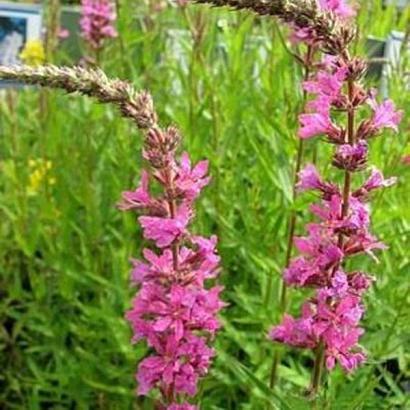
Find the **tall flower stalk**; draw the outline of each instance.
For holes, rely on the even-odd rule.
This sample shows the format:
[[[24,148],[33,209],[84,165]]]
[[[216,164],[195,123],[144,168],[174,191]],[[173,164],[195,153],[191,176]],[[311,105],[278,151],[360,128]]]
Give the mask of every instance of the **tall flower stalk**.
[[[291,41],[299,43],[305,43],[307,47],[304,57],[297,59],[303,64],[304,70],[304,83],[307,84],[314,70],[319,66],[316,62],[317,54],[319,54],[320,46],[322,40],[311,27],[299,27],[293,23],[289,25],[294,28],[291,35]],[[353,9],[343,0],[320,0],[318,3],[320,10],[327,13],[331,13],[341,22],[348,21],[355,13]],[[289,216],[288,223],[288,232],[286,245],[285,264],[285,269],[288,268],[291,260],[293,248],[293,240],[295,235],[297,223],[297,215],[296,211],[292,209]],[[298,175],[303,164],[305,147],[304,140],[300,137],[294,163],[294,180],[292,190],[292,198],[295,202],[298,193],[297,189]],[[274,353],[271,370],[270,379],[270,387],[274,388],[277,378],[277,374],[281,356],[281,352],[278,348]],[[287,288],[286,282],[282,279],[279,304],[280,308],[280,314],[283,315],[287,308],[288,303]],[[308,88],[304,88],[302,101],[303,111],[305,108]]]
[[[177,152],[180,142],[180,134],[174,126],[163,130],[159,125],[150,95],[144,91],[138,92],[128,82],[108,78],[102,70],[77,67],[71,68],[49,65],[37,67],[0,67],[0,78],[53,88],[62,89],[69,93],[78,93],[92,97],[101,103],[109,103],[116,106],[122,116],[132,120],[137,127],[144,132],[144,157],[148,166],[142,172],[140,186],[134,191],[124,192],[119,207],[123,210],[135,210],[141,214],[138,220],[142,228],[144,237],[157,251],[147,248],[143,250],[144,261],[133,260],[131,278],[138,291],[130,310],[126,315],[134,331],[133,341],[146,340],[152,353],[140,363],[137,375],[138,392],[145,395],[154,388],[159,388],[162,398],[157,404],[157,409],[176,410],[194,410],[198,408],[184,401],[186,395],[192,396],[196,394],[199,378],[207,373],[215,352],[209,345],[220,326],[216,313],[225,305],[219,298],[222,286],[210,286],[209,281],[218,276],[220,259],[216,251],[217,237],[206,238],[188,232],[188,226],[194,217],[194,203],[201,191],[211,180],[207,175],[208,163],[204,160],[193,166],[187,153],[178,156]],[[150,187],[155,180],[157,187],[155,196],[151,191]]]
[[[216,316],[224,304],[219,297],[222,287],[218,286],[209,287],[206,283],[218,275],[219,258],[216,252],[216,236],[208,238],[191,234],[187,227],[194,217],[194,203],[201,191],[211,181],[207,175],[208,163],[203,160],[193,167],[187,152],[178,158],[176,153],[180,140],[179,132],[174,128],[162,129],[155,123],[146,131],[144,143],[144,156],[148,166],[142,173],[140,185],[135,191],[124,192],[119,207],[123,210],[135,210],[141,214],[138,219],[144,236],[156,249],[144,248],[144,260],[133,260],[132,281],[138,288],[132,307],[126,315],[134,331],[134,342],[144,339],[153,352],[140,363],[137,374],[138,393],[144,396],[156,387],[163,396],[159,408],[177,410],[197,408],[187,403],[181,404],[185,395],[192,396],[196,395],[198,379],[207,373],[215,351],[208,346],[220,326]],[[154,195],[150,189],[150,181],[155,181],[161,192]]]
[[[282,0],[196,0],[196,2],[241,9],[250,9],[262,16],[275,16],[294,28],[297,37],[315,41],[326,55],[314,79],[305,81],[305,90],[316,97],[307,104],[305,113],[300,116],[299,136],[302,140],[320,135],[327,136],[327,141],[337,146],[331,164],[345,172],[342,186],[323,180],[312,163],[298,173],[298,191],[314,190],[320,193],[321,203],[310,208],[319,221],[307,225],[307,236],[295,238],[291,229],[288,243],[294,242],[301,256],[290,260],[284,272],[285,285],[290,286],[315,288],[314,295],[303,305],[301,319],[285,315],[281,324],[273,328],[270,335],[273,340],[293,346],[315,350],[315,360],[310,389],[312,396],[317,393],[321,381],[324,365],[330,370],[338,363],[348,372],[352,371],[367,358],[364,351],[357,342],[363,331],[358,324],[364,312],[362,297],[373,281],[373,277],[361,271],[347,271],[346,264],[348,259],[358,254],[365,253],[376,259],[373,250],[385,247],[370,232],[370,213],[368,202],[374,189],[393,185],[395,178],[384,179],[380,171],[373,169],[368,179],[360,186],[354,187],[353,175],[367,168],[368,141],[385,127],[396,130],[401,117],[390,100],[377,104],[374,91],[364,89],[360,82],[367,65],[360,59],[349,56],[348,47],[355,35],[354,26],[344,21],[354,13],[343,1],[309,0],[290,1]],[[286,305],[286,286],[282,293],[282,306]],[[338,124],[344,111],[346,118],[345,124]],[[292,248],[289,244],[288,253],[290,258]],[[368,105],[373,113],[369,115]]]
[[[360,58],[352,58],[347,51],[339,55],[326,58],[322,68],[313,79],[305,83],[305,88],[316,97],[307,104],[308,111],[300,116],[299,138],[304,139],[325,135],[328,142],[336,146],[332,160],[333,166],[345,172],[342,185],[326,181],[321,177],[313,164],[307,165],[299,174],[298,190],[302,191],[313,190],[320,194],[321,202],[311,206],[311,211],[318,221],[306,226],[307,236],[294,238],[294,243],[300,254],[292,260],[284,273],[284,279],[288,286],[314,288],[314,295],[303,304],[301,317],[296,319],[286,314],[281,324],[273,328],[270,334],[272,340],[296,347],[312,349],[316,354],[310,389],[311,395],[316,395],[320,386],[324,365],[330,371],[338,362],[345,371],[351,372],[366,360],[366,354],[358,341],[364,330],[358,325],[364,312],[363,295],[375,278],[361,271],[349,271],[345,263],[351,258],[363,253],[375,258],[373,251],[386,247],[370,233],[370,209],[368,204],[373,190],[392,185],[396,178],[384,179],[380,171],[373,168],[368,179],[362,184],[354,183],[353,176],[367,169],[368,144],[385,127],[396,130],[401,117],[390,100],[377,104],[374,91],[365,89],[360,82],[366,69],[365,63]]]
[[[304,82],[308,81],[313,72],[317,67],[316,60],[320,50],[336,52],[344,48],[353,37],[344,23],[356,13],[344,0],[320,0],[319,2],[306,0],[297,2],[276,1],[266,2],[255,0],[198,0],[197,3],[208,3],[218,6],[228,6],[235,9],[249,9],[263,16],[276,16],[289,25],[292,30],[291,41],[295,43],[303,43],[307,46],[304,56],[292,54],[304,67]],[[285,256],[285,269],[289,266],[293,248],[293,239],[296,231],[297,219],[296,211],[291,210],[287,225],[288,229]],[[304,161],[305,144],[303,139],[299,139],[298,145],[294,160],[294,181],[292,189],[292,197],[295,202],[298,193],[296,187],[298,176]],[[270,376],[270,386],[274,387],[277,377],[278,367],[281,357],[281,352],[277,349],[274,353]],[[281,316],[285,312],[288,304],[287,286],[286,282],[282,280],[279,301],[279,308]],[[303,90],[302,106],[305,110],[307,90]]]

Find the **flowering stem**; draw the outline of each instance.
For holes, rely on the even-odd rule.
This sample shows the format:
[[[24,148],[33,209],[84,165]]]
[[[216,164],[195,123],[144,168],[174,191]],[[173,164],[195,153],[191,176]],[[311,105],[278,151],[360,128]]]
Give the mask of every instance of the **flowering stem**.
[[[297,218],[296,212],[293,208],[289,216],[288,229],[288,233],[286,254],[285,263],[285,268],[288,267],[291,259],[293,246],[293,238],[295,233]],[[304,139],[299,139],[298,149],[297,149],[294,173],[294,178],[292,190],[292,200],[295,201],[297,196],[297,191],[296,187],[298,180],[298,174],[301,169],[304,151]],[[281,352],[277,349],[274,354],[271,370],[270,379],[270,387],[273,388],[276,382],[278,365],[279,365],[281,357]],[[312,46],[308,46],[306,56],[304,67],[305,67],[304,77],[304,81],[309,80],[311,66],[315,50]],[[287,286],[283,279],[281,285],[280,304],[280,314],[282,315],[286,311],[287,303]],[[307,95],[306,91],[303,90],[302,105],[305,106]]]
[[[324,346],[323,341],[321,341],[316,351],[315,363],[312,376],[312,382],[310,390],[310,394],[313,398],[317,393],[321,383],[321,378],[324,366]],[[352,79],[348,79],[347,85],[348,89],[348,93],[349,107],[347,111],[347,133],[345,138],[345,142],[351,145],[355,144],[354,116],[355,112],[353,104],[354,92],[354,82]],[[343,220],[348,215],[349,207],[349,201],[351,186],[351,177],[352,175],[350,171],[346,170],[344,178],[343,195],[343,199],[341,213],[341,219]],[[339,233],[338,244],[339,248],[343,248],[343,233]],[[333,271],[334,273],[340,266],[335,266]]]

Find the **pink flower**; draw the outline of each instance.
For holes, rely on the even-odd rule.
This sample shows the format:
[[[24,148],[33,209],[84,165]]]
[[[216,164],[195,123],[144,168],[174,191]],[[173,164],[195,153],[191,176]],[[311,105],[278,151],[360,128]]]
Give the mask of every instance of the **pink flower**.
[[[362,189],[368,192],[383,187],[388,187],[395,184],[397,182],[397,178],[396,177],[392,177],[387,179],[384,178],[382,172],[377,169],[373,166],[369,179],[363,184]]]
[[[375,280],[375,278],[368,275],[362,272],[355,272],[349,276],[349,285],[353,292],[360,294],[367,290]]]
[[[330,371],[335,365],[336,361],[338,361],[343,369],[349,373],[356,369],[361,364],[366,360],[366,357],[357,344],[359,338],[363,333],[363,329],[352,327],[338,329],[334,327],[326,333],[327,344],[325,353],[326,357],[326,366]]]
[[[360,140],[358,143],[353,145],[347,144],[340,145],[337,149],[333,161],[333,163],[336,167],[350,171],[357,171],[365,168],[367,160],[368,152],[368,143],[364,140]]]
[[[220,261],[220,257],[217,255],[216,251],[217,237],[214,235],[209,238],[210,239],[199,236],[195,236],[191,238],[192,242],[198,246],[198,256],[200,255],[203,259],[203,260],[208,262],[210,266],[214,266],[218,265]]]
[[[325,134],[335,138],[338,138],[340,134],[340,129],[335,126],[332,122],[329,116],[328,112],[323,111],[323,112],[312,113],[306,114],[302,114],[299,116],[300,128],[298,134],[299,138],[306,139],[311,138],[323,134]]]
[[[290,41],[295,44],[302,42],[309,45],[312,45],[317,42],[317,37],[316,33],[312,30],[307,28],[299,28],[295,26],[293,26],[293,30],[290,36]]]
[[[305,168],[300,171],[298,175],[299,176],[299,180],[297,184],[297,187],[301,192],[313,189],[321,189],[323,182],[316,168],[313,164],[308,164]]]
[[[324,10],[331,11],[335,13],[337,15],[342,18],[348,18],[352,17],[356,14],[353,8],[348,5],[345,0],[319,0],[320,7]]]
[[[303,82],[304,89],[310,93],[328,97],[329,104],[340,98],[340,95],[344,80],[345,80],[348,70],[346,66],[341,67],[336,67],[333,72],[321,71],[318,72],[315,79],[309,81]]]
[[[180,165],[177,169],[177,177],[175,181],[176,187],[180,195],[182,195],[189,200],[193,200],[198,197],[203,187],[205,187],[210,182],[210,177],[206,177],[208,169],[208,161],[201,161],[193,168],[191,168],[191,163],[189,157],[187,153],[183,153],[181,157]]]
[[[373,95],[369,98],[369,103],[374,112],[373,118],[370,123],[371,128],[376,131],[385,128],[390,128],[397,132],[398,132],[398,125],[402,119],[403,113],[402,111],[396,111],[394,103],[390,100],[386,100],[382,103],[378,105]]]
[[[156,318],[153,322],[153,330],[160,333],[171,330],[177,342],[183,338],[185,329],[184,323],[190,321],[190,312],[195,302],[195,293],[186,288],[177,285],[173,285],[170,290],[169,297],[164,297],[163,301],[159,301],[149,309],[149,313],[156,316]]]
[[[378,249],[386,249],[386,246],[376,238],[370,234],[367,230],[362,230],[349,237],[344,246],[344,254],[350,256],[362,253],[366,253],[370,256],[377,262],[379,261],[373,253],[373,250]]]
[[[327,136],[327,142],[338,145],[331,164],[345,171],[343,189],[322,179],[314,166],[310,164],[299,172],[299,180],[296,187],[299,191],[316,190],[321,192],[321,201],[310,206],[310,210],[319,220],[307,225],[307,236],[293,238],[298,255],[289,262],[282,275],[286,284],[305,288],[314,287],[315,291],[303,305],[300,317],[285,315],[281,323],[270,331],[270,339],[295,347],[324,350],[326,366],[330,371],[337,363],[347,372],[351,372],[366,360],[366,356],[359,344],[359,340],[364,330],[358,326],[364,313],[363,296],[374,279],[362,271],[345,272],[348,258],[365,252],[377,261],[373,251],[386,247],[370,233],[370,208],[367,202],[370,192],[381,187],[390,186],[396,182],[395,178],[385,179],[379,170],[373,169],[370,176],[358,190],[352,192],[352,177],[367,167],[368,151],[368,139],[384,128],[390,128],[397,132],[402,113],[397,111],[392,101],[388,100],[380,104],[376,102],[374,92],[368,92],[360,84],[359,79],[364,75],[365,63],[358,58],[352,58],[335,46],[333,56],[327,56],[318,64],[307,56],[305,62],[320,71],[315,76],[304,83],[304,89],[316,97],[306,105],[306,112],[299,116],[300,127],[298,134],[300,138],[305,139],[320,135]],[[343,0],[319,0],[319,7],[342,19],[350,18],[355,12]],[[308,44],[320,47],[320,33],[302,29],[295,33]],[[363,120],[358,126],[356,114],[367,101],[374,112],[371,118]],[[334,121],[342,117],[345,128]],[[316,392],[318,386],[313,382],[312,391]]]
[[[70,35],[70,31],[67,29],[63,27],[60,27],[57,34],[58,38],[61,40],[67,39]]]
[[[357,343],[360,336],[363,332],[357,325],[363,313],[363,308],[360,304],[360,298],[352,294],[344,273],[339,270],[332,282],[332,287],[327,289],[319,289],[315,298],[303,305],[301,318],[296,319],[286,314],[281,324],[273,328],[270,332],[270,338],[275,341],[285,343],[291,346],[314,349],[318,346],[319,341],[323,342],[325,347],[326,364],[329,369],[333,369],[337,360],[348,373],[353,370],[366,359]],[[327,302],[332,299],[332,303]]]
[[[160,355],[149,356],[141,362],[138,368],[137,378],[138,384],[138,394],[145,395],[153,388],[159,386],[167,387],[173,385],[177,393],[184,393],[192,396],[196,395],[198,378],[206,374],[210,361],[214,354],[213,350],[208,348],[203,338],[195,336],[190,336],[186,341],[179,344],[173,337],[168,337],[166,343],[158,352]]]
[[[315,204],[310,207],[311,211],[326,223],[327,228],[331,228],[337,232],[341,230],[349,230],[352,232],[362,229],[367,229],[369,222],[369,210],[367,205],[353,196],[349,198],[349,208],[347,216],[342,219],[340,218],[342,207],[342,199],[340,194],[335,194],[328,200],[322,201],[321,205]]]
[[[341,297],[345,296],[349,288],[348,280],[346,274],[342,270],[338,269],[333,275],[332,279],[331,280],[331,285],[329,289],[331,297],[335,297],[336,296]]]
[[[138,284],[146,282],[150,280],[159,279],[168,279],[173,273],[173,267],[172,254],[171,250],[167,249],[158,257],[152,250],[148,249],[144,249],[143,252],[144,257],[148,263],[143,262],[138,260],[132,260],[133,268],[131,273],[131,277],[132,281]]]
[[[144,231],[144,237],[155,241],[156,245],[160,248],[164,248],[170,245],[175,240],[184,234],[187,226],[192,216],[192,212],[187,205],[181,205],[178,210],[175,218],[167,218],[143,216],[139,217],[138,219]]]
[[[292,316],[285,314],[281,324],[272,328],[268,336],[274,341],[288,344],[294,347],[310,348],[314,348],[317,343],[312,334],[312,322],[311,318],[307,318],[295,320]]]
[[[91,46],[95,49],[101,48],[105,40],[106,39],[116,37],[117,33],[112,24],[116,20],[116,16],[113,5],[109,0],[82,0],[82,14],[80,24],[82,33],[81,34],[84,39],[88,41]]]
[[[343,253],[336,244],[322,244],[315,237],[295,238],[295,245],[299,250],[307,256],[301,256],[292,260],[288,267],[283,272],[285,282],[289,285],[300,286],[321,286],[326,282],[327,272],[339,263],[343,257]]]
[[[384,187],[388,187],[395,184],[397,182],[397,178],[393,177],[386,179],[384,178],[382,173],[374,167],[372,167],[371,175],[365,183],[360,188],[353,192],[352,196],[359,199],[360,201],[364,201],[368,200],[369,194],[372,191]]]
[[[162,349],[163,356],[150,356],[145,359],[139,364],[137,376],[138,385],[138,394],[145,395],[156,385],[160,382],[166,385],[170,385],[174,380],[175,374],[179,371],[181,366],[178,360],[177,350],[178,346],[175,340],[171,337],[167,339],[166,345]]]
[[[309,190],[318,190],[322,192],[326,196],[330,196],[334,194],[338,193],[338,188],[334,185],[326,182],[322,180],[316,168],[313,164],[309,164],[298,173],[299,180],[296,186],[297,189],[302,192]]]
[[[212,336],[214,336],[216,332],[220,327],[220,322],[216,319],[217,314],[226,304],[221,301],[220,297],[223,287],[217,286],[207,290],[197,290],[195,297],[195,302],[192,306],[191,313],[191,329],[194,329],[206,331]]]
[[[144,169],[142,172],[140,186],[134,191],[126,191],[122,193],[122,201],[118,205],[119,209],[124,211],[134,209],[140,209],[149,208],[153,201],[149,193],[149,175]]]

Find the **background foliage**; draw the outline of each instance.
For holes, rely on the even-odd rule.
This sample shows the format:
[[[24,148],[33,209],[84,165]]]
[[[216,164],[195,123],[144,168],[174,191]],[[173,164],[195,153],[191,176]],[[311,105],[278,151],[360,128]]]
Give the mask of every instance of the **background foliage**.
[[[382,254],[378,265],[363,256],[359,265],[379,278],[367,299],[368,312],[363,323],[367,331],[362,343],[369,351],[369,363],[350,377],[337,370],[327,379],[328,391],[314,404],[302,399],[312,363],[310,352],[285,350],[279,387],[274,393],[267,387],[274,345],[265,338],[270,325],[278,320],[278,288],[286,241],[286,219],[293,206],[297,208],[302,222],[311,218],[305,210],[314,197],[306,194],[291,204],[292,159],[296,148],[295,117],[300,107],[301,93],[297,85],[302,71],[283,45],[284,35],[273,20],[197,6],[181,9],[169,7],[157,14],[143,2],[122,1],[117,25],[121,36],[107,47],[100,63],[110,75],[131,79],[138,88],[150,88],[164,124],[178,123],[185,137],[184,145],[196,160],[208,156],[214,181],[200,200],[195,231],[219,234],[223,269],[224,297],[231,305],[223,314],[224,328],[217,340],[218,354],[209,377],[202,384],[199,400],[202,409],[396,409],[406,409],[406,392],[409,388],[409,285],[409,167],[399,161],[409,150],[409,92],[405,85],[404,66],[395,71],[390,83],[390,95],[406,113],[399,136],[388,134],[372,143],[372,161],[388,175],[400,175],[400,183],[373,201],[374,230],[391,248]],[[151,399],[135,398],[133,373],[139,360],[146,352],[144,345],[130,346],[130,331],[123,317],[134,291],[129,288],[129,257],[138,255],[143,244],[134,216],[120,214],[114,206],[123,189],[134,187],[139,173],[141,136],[111,108],[96,105],[84,98],[28,88],[2,93],[0,104],[0,274],[0,408],[10,409],[152,409]],[[393,29],[409,30],[409,9],[399,16],[394,7],[383,9],[380,1],[361,1],[359,23],[362,40],[368,35],[384,37]],[[307,157],[317,154],[319,166],[325,173],[330,172],[328,151],[317,141],[309,143]],[[291,293],[293,311],[298,311],[303,296],[297,291]],[[65,61],[64,47],[59,47],[55,60]],[[363,40],[354,45],[359,53],[365,52]]]

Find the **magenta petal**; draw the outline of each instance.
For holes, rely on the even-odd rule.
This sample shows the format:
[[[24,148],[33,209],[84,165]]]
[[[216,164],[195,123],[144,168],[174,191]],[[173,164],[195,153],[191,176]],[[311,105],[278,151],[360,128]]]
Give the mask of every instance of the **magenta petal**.
[[[155,330],[161,332],[165,331],[170,325],[172,321],[173,320],[169,317],[163,317],[159,319],[154,323],[153,328]]]

